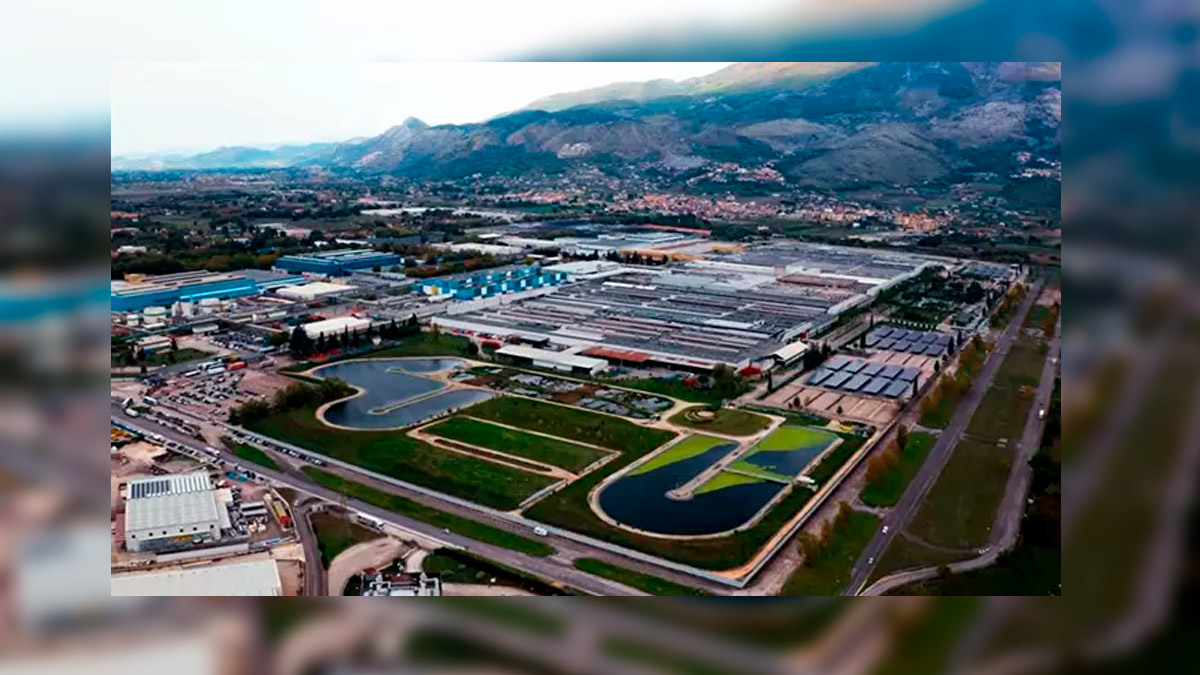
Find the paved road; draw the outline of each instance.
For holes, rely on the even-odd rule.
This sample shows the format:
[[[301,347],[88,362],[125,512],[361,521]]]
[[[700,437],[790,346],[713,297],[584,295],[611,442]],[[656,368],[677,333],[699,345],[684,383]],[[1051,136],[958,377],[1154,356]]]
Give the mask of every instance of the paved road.
[[[301,497],[293,507],[293,519],[295,524],[296,532],[305,553],[305,573],[304,596],[325,596],[327,592],[327,578],[317,540],[309,519],[309,515],[318,509],[320,503]]]
[[[253,471],[267,479],[305,493],[375,517],[400,529],[409,531],[448,547],[466,550],[487,559],[596,595],[645,595],[635,589],[577,570],[569,560],[557,554],[547,557],[532,556],[477,541],[383,509],[367,503],[352,499],[292,474],[254,466]],[[198,451],[205,447],[202,442],[141,417],[131,419],[116,403],[111,408],[111,416],[132,426],[156,433]],[[571,547],[581,554],[609,557],[598,551],[578,551],[579,545],[564,539],[548,537],[546,541],[561,550]],[[219,459],[229,464],[249,464],[243,460],[218,448]],[[473,520],[482,521],[487,520],[474,516]]]
[[[851,580],[842,595],[856,595],[862,590],[882,555],[897,534],[906,528],[918,510],[926,494],[938,478],[988,389],[1013,340],[1019,335],[1024,317],[1041,292],[1042,284],[1038,283],[1028,293],[987,359],[964,400],[960,402],[950,422],[937,439],[926,460],[888,516],[882,521],[881,528],[864,549],[852,570]]]

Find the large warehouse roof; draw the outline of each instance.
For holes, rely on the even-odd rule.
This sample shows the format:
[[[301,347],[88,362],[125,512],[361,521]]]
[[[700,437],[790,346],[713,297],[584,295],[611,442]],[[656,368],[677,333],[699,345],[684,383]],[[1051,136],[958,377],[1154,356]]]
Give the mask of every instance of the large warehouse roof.
[[[551,362],[589,370],[606,368],[609,364],[606,360],[540,349],[518,345],[507,345],[497,351],[498,355],[531,359],[536,361]]]
[[[116,596],[278,596],[282,594],[282,586],[275,560],[263,559],[239,563],[129,574],[113,575],[111,579],[111,595]]]
[[[212,486],[209,476],[206,472],[191,472],[193,473],[132,479],[128,483],[127,498],[131,500],[167,495],[210,490]]]
[[[303,329],[309,337],[315,339],[321,335],[340,334],[345,331],[356,332],[365,329],[372,324],[369,320],[352,316],[343,316],[304,324]]]
[[[220,507],[217,503],[214,490],[207,490],[158,496],[153,498],[131,499],[126,502],[125,532],[141,532],[149,530],[166,530],[220,523]]]

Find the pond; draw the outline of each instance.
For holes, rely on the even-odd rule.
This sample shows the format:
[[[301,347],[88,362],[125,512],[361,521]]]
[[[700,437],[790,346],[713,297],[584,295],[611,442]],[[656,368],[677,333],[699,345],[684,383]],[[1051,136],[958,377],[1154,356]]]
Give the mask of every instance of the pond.
[[[625,475],[604,488],[598,496],[599,507],[610,517],[623,524],[651,533],[675,535],[699,535],[712,534],[736,528],[749,520],[785,486],[781,483],[765,481],[731,486],[695,495],[686,500],[671,499],[667,493],[689,481],[736,447],[734,443],[721,443],[702,453],[641,473]]]
[[[482,390],[462,389],[443,391],[448,385],[443,382],[419,375],[446,371],[463,366],[464,362],[457,359],[372,359],[336,363],[313,369],[312,374],[317,377],[338,378],[363,390],[362,395],[332,404],[323,412],[325,421],[343,427],[363,429],[383,429],[409,426],[452,410],[469,406],[492,397],[491,393]]]

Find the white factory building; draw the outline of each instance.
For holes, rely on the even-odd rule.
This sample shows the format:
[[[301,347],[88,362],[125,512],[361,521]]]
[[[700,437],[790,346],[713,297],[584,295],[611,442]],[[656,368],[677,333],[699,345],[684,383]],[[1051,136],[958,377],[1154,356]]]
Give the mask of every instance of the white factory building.
[[[336,283],[321,281],[316,281],[307,283],[280,287],[275,290],[277,296],[305,302],[323,298],[338,297],[354,291],[358,287],[347,284]]]
[[[340,335],[344,332],[354,333],[366,330],[371,324],[371,320],[352,316],[344,316],[303,324],[302,328],[310,339],[315,339],[323,335]]]
[[[127,550],[137,552],[172,550],[221,540],[222,531],[231,527],[228,511],[205,472],[135,479],[127,485],[124,520],[124,537]]]
[[[282,596],[282,585],[276,562],[268,558],[199,567],[177,568],[155,571],[112,575],[111,582],[111,596]]]
[[[522,363],[527,363],[537,367],[582,374],[597,375],[608,368],[608,361],[601,359],[519,345],[507,345],[496,351],[497,355],[510,358]]]

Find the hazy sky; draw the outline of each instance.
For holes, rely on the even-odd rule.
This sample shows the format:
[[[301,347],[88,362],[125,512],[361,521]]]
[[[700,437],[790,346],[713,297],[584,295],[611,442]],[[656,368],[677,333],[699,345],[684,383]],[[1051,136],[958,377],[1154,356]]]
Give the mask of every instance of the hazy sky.
[[[413,115],[430,124],[477,122],[518,108],[546,95],[622,81],[639,81],[660,78],[680,79],[706,74],[727,65],[723,63],[427,63],[301,64],[297,63],[197,64],[113,64],[111,82],[111,154],[130,155],[167,151],[202,151],[225,145],[263,145],[345,140],[357,136],[375,135]]]

